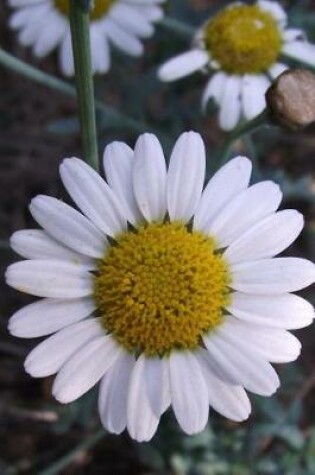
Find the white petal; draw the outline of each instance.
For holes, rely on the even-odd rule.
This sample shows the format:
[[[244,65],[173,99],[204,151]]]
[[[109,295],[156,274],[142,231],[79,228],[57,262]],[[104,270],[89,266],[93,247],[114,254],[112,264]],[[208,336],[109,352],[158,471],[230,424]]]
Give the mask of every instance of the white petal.
[[[21,7],[25,6],[34,5],[38,3],[42,3],[44,1],[42,0],[8,0],[8,2],[7,2],[10,7]]]
[[[157,6],[151,5],[153,6],[142,4],[144,5],[134,6],[134,7],[137,11],[140,14],[145,17],[147,21],[152,22],[156,22],[162,19],[164,15],[164,12],[162,8]]]
[[[213,407],[217,412],[230,419],[237,422],[245,420],[249,417],[251,410],[251,403],[245,391],[242,387],[229,384],[226,383],[217,378],[208,363],[208,359],[206,353],[207,352],[201,349],[197,356],[200,362],[208,389],[210,407]]]
[[[241,320],[255,324],[288,329],[297,329],[310,325],[315,317],[313,306],[301,297],[290,294],[268,295],[251,295],[235,292],[231,294],[232,300],[227,310]]]
[[[219,121],[220,125],[223,130],[229,131],[235,128],[240,118],[241,112],[241,102],[240,100],[241,96],[242,78],[238,76],[229,76],[225,82],[224,89],[220,105],[219,117]]]
[[[200,135],[194,132],[186,132],[181,135],[177,141],[172,152],[168,171],[167,184],[167,203],[169,215],[172,221],[178,220],[188,222],[195,211],[201,196],[204,181],[205,173],[206,155],[204,143]]]
[[[42,27],[38,25],[38,21],[34,23],[33,21],[24,26],[19,32],[18,35],[18,39],[21,45],[28,47],[34,45],[35,42]]]
[[[54,12],[50,12],[48,17],[45,18],[45,24],[42,24],[42,28],[37,37],[34,46],[33,51],[35,55],[40,58],[44,57],[48,54],[61,43],[63,39],[67,32],[68,27],[68,23],[65,18]]]
[[[160,417],[170,405],[170,392],[169,369],[168,360],[164,358],[162,359],[158,357],[145,359],[145,379],[146,387],[143,389],[147,391],[147,395],[152,409],[156,417]]]
[[[278,185],[270,181],[265,181],[252,186],[246,190],[237,195],[231,202],[227,204],[205,230],[215,237],[220,247],[225,247],[229,245],[255,224],[265,217],[276,211],[282,199],[282,194]]]
[[[286,23],[287,19],[287,15],[285,11],[282,7],[277,1],[265,0],[259,0],[258,2],[258,6],[263,10],[264,10],[269,13],[274,17],[276,21],[283,25]]]
[[[132,370],[135,363],[134,357],[124,352],[104,376],[101,383],[100,388],[98,404],[100,416],[103,426],[111,433],[119,434],[123,432],[126,427],[127,421],[127,403],[128,389]]]
[[[196,211],[194,219],[194,228],[201,231],[205,231],[209,228],[210,224],[218,213],[223,207],[248,186],[251,174],[252,166],[251,162],[245,157],[240,156],[231,160],[225,165],[212,177],[204,190],[199,204]]]
[[[225,337],[220,334],[219,327],[216,331],[203,338],[203,340],[208,351],[207,362],[218,378],[233,385],[240,385],[252,392],[266,396],[270,396],[276,391],[279,386],[279,379],[275,371],[269,363],[256,352],[249,348],[245,348],[239,345],[237,346]]]
[[[245,351],[248,349],[270,362],[277,363],[285,363],[293,361],[297,359],[301,350],[301,345],[297,338],[284,329],[274,328],[252,325],[246,322],[243,322],[230,315],[220,327],[219,333],[222,337],[230,342],[237,348],[241,348]]]
[[[270,82],[265,75],[245,75],[243,79],[242,90],[242,101],[243,111],[244,115],[247,120],[251,120],[258,115],[265,109],[266,105],[265,94],[270,85]]]
[[[285,71],[288,70],[288,66],[281,63],[276,63],[268,71],[270,76],[274,79],[275,79],[281,74]]]
[[[103,23],[104,32],[110,41],[119,49],[132,56],[137,57],[143,54],[144,48],[140,40],[119,26],[113,21],[107,18],[106,18]]]
[[[60,244],[43,231],[33,229],[35,230],[23,230],[15,232],[10,239],[10,245],[14,251],[23,257],[29,259],[52,259],[68,261],[77,264],[85,265],[87,269],[95,269],[95,260],[79,254]]]
[[[111,336],[100,336],[87,343],[74,354],[62,367],[58,373],[53,385],[52,392],[54,396],[59,402],[66,403],[72,402],[84,394],[96,384],[116,361],[122,352],[121,348],[117,344]]]
[[[308,64],[315,67],[315,45],[308,43],[304,41],[294,41],[289,43],[284,44],[282,49],[282,53],[288,56],[297,60]]]
[[[61,367],[77,350],[88,342],[104,334],[98,320],[93,318],[85,321],[74,324],[61,330],[54,335],[48,338],[34,348],[25,360],[25,369],[32,377],[43,377],[55,374]]]
[[[135,225],[141,221],[141,215],[134,196],[132,180],[132,171],[134,160],[133,150],[129,146],[122,142],[113,142],[105,148],[103,160],[104,168],[107,180],[109,184],[122,204],[127,214],[126,216],[129,222]]]
[[[148,441],[152,438],[156,431],[158,426],[159,420],[156,416],[151,408],[150,402],[146,391],[145,374],[145,356],[141,355],[138,359],[133,369],[130,382],[127,406],[127,427],[131,437],[139,442],[143,442]]]
[[[30,210],[32,215],[37,222],[54,238],[70,248],[78,252],[91,257],[98,258],[103,257],[107,245],[106,238],[99,230],[96,226],[75,209],[53,197],[39,195],[31,201]]]
[[[189,352],[172,352],[170,356],[170,376],[171,398],[173,409],[177,420],[184,432],[190,435],[200,432],[204,429],[207,423],[209,408],[208,409],[209,402],[208,391],[202,371],[199,363],[195,356]]]
[[[18,337],[27,338],[34,338],[48,335],[57,331],[67,326],[80,321],[91,315],[95,309],[95,304],[92,298],[82,298],[74,300],[50,299],[44,299],[26,306],[19,310],[10,318],[8,328],[11,334]]]
[[[228,77],[225,73],[220,71],[220,72],[214,74],[208,83],[204,91],[202,99],[202,105],[203,109],[205,109],[209,100],[213,97],[213,99],[217,105],[220,104],[222,99],[226,82]]]
[[[86,216],[104,233],[112,237],[125,231],[127,226],[124,210],[114,192],[101,177],[98,173],[83,161],[75,158],[64,160],[60,168],[60,174],[65,187],[73,200]]]
[[[108,17],[114,21],[119,25],[125,30],[133,35],[145,38],[152,36],[154,29],[150,22],[146,20],[146,18],[140,14],[139,14],[137,10],[128,5],[121,2],[116,2],[112,7],[108,13]]]
[[[20,261],[9,266],[6,272],[6,281],[8,285],[22,292],[41,297],[60,298],[71,299],[88,296],[93,293],[93,280],[92,275],[87,272],[85,268],[79,265],[60,261],[48,260],[30,260],[28,261]]]
[[[96,72],[101,74],[105,73],[109,70],[110,66],[110,55],[109,44],[107,38],[99,24],[95,22],[91,24],[90,31],[90,38],[92,57],[92,68],[93,72]]]
[[[35,5],[37,4],[27,6],[26,8],[22,8],[14,12],[11,16],[9,20],[9,24],[10,28],[14,29],[14,30],[22,28],[26,26],[31,23],[32,23],[34,27],[37,31],[41,31],[42,25],[41,21],[47,17],[47,15],[51,15],[51,5],[46,3],[39,5]]]
[[[136,198],[138,206],[147,221],[160,220],[164,218],[166,211],[166,166],[162,148],[157,138],[152,134],[147,133],[140,136],[136,143],[134,155],[133,182],[134,194]]]
[[[167,82],[177,80],[184,77],[189,75],[201,69],[206,66],[209,61],[209,57],[207,52],[199,49],[196,49],[183,53],[171,59],[166,62],[159,68],[158,72],[158,76],[161,81]]]
[[[282,33],[282,38],[284,42],[289,42],[297,40],[301,40],[306,41],[306,35],[304,31],[296,28],[286,28]]]
[[[232,280],[231,287],[236,290],[247,293],[256,294],[274,294],[284,292],[292,292],[300,290],[314,283],[315,279],[315,265],[311,262],[305,259],[297,258],[288,258],[279,258],[267,259],[237,264],[232,267]]]
[[[69,27],[68,32],[63,41],[60,48],[59,53],[59,60],[60,68],[64,75],[70,77],[74,75],[74,61],[71,40],[71,36],[70,29]]]
[[[280,253],[294,242],[297,237],[300,233],[304,224],[303,216],[295,210],[285,210],[273,214],[262,220],[251,228],[232,243],[225,252],[224,256],[231,265],[245,260],[249,261],[263,258],[272,257]]]

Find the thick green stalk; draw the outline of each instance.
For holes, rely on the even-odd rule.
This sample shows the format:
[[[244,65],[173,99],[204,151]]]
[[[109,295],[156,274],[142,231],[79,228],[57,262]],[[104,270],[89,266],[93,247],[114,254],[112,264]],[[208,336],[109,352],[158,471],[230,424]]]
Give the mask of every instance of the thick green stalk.
[[[94,93],[94,87],[92,73],[90,41],[89,27],[90,23],[89,14],[89,8],[86,0],[70,0],[70,22],[75,68],[75,80],[76,84],[80,123],[83,148],[85,161],[97,170],[99,167],[99,163],[96,124]]]
[[[56,77],[42,71],[9,54],[0,47],[0,65],[9,70],[16,72],[24,77],[41,85],[52,89],[74,98],[77,96],[75,87]],[[135,133],[152,132],[160,136],[164,135],[160,131],[154,130],[147,124],[139,120],[126,115],[117,110],[113,107],[99,100],[95,102],[96,110],[100,113],[101,125],[106,126],[112,124],[117,127],[129,129]],[[164,141],[168,141],[166,137]]]

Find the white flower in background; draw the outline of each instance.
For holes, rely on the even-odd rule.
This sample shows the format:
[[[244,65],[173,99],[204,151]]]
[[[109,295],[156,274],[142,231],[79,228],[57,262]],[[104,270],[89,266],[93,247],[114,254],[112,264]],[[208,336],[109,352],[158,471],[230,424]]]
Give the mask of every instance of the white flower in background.
[[[95,0],[94,8],[91,12],[91,26],[90,30],[92,58],[92,65],[94,73],[106,73],[109,69],[111,64],[110,49],[110,43],[127,54],[136,57],[140,56],[143,52],[142,39],[150,37],[154,32],[153,23],[163,17],[163,11],[160,5],[166,0]],[[70,76],[74,74],[74,67],[72,51],[69,18],[69,0],[7,0],[9,5],[16,9],[10,19],[10,25],[14,30],[18,30],[18,38],[21,45],[32,47],[33,53],[36,57],[44,57],[56,48],[59,48],[59,61],[61,70],[65,75]]]
[[[204,25],[197,33],[191,50],[180,55],[168,61],[160,67],[158,75],[162,81],[173,81],[189,75],[200,70],[212,75],[203,94],[202,102],[204,109],[211,98],[219,108],[219,122],[222,129],[231,130],[243,119],[250,120],[262,112],[266,106],[265,99],[265,93],[273,80],[289,67],[283,63],[287,56],[315,66],[315,45],[308,43],[302,30],[287,28],[287,15],[278,2],[263,0],[259,0],[256,4],[250,5],[237,2],[228,6],[208,21]]]
[[[18,337],[31,338],[54,334],[37,346],[26,359],[25,370],[35,378],[57,374],[52,391],[58,401],[68,403],[80,397],[100,380],[99,411],[103,425],[109,432],[120,433],[127,427],[132,438],[146,442],[154,435],[162,414],[171,406],[180,425],[186,433],[193,434],[203,430],[208,420],[209,406],[234,421],[246,420],[252,410],[245,390],[265,396],[273,394],[279,386],[279,378],[270,363],[284,363],[297,359],[301,344],[288,330],[307,326],[313,321],[313,307],[304,298],[291,294],[314,282],[315,266],[307,259],[288,257],[273,258],[295,240],[303,226],[303,216],[294,210],[277,211],[283,195],[276,183],[266,181],[250,186],[251,163],[247,158],[237,157],[220,169],[203,189],[205,176],[205,147],[199,134],[190,132],[182,134],[173,148],[168,171],[161,146],[155,135],[145,134],[138,139],[134,151],[124,143],[116,142],[109,145],[103,154],[107,183],[93,169],[77,158],[65,159],[60,168],[61,178],[69,194],[83,214],[56,198],[41,195],[33,199],[30,208],[32,215],[44,230],[24,230],[13,233],[11,247],[27,260],[10,265],[6,274],[7,283],[18,290],[45,298],[23,308],[13,315],[9,323],[9,331]]]

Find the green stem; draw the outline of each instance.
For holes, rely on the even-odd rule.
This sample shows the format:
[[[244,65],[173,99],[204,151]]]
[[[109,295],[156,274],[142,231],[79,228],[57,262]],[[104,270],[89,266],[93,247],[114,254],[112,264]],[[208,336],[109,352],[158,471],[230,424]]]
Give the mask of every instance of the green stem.
[[[262,171],[260,167],[259,160],[256,147],[254,141],[250,135],[245,135],[243,138],[243,142],[245,146],[247,156],[250,157],[252,164],[252,179],[254,183],[263,180],[263,175]]]
[[[1,48],[0,49],[0,64],[6,68],[19,74],[37,83],[45,86],[72,97],[76,97],[76,92],[75,88],[66,82],[44,72],[32,66],[31,66],[8,53]]]
[[[160,21],[159,25],[160,25],[166,30],[183,37],[189,39],[187,40],[191,40],[195,33],[195,29],[189,25],[186,24],[174,18],[169,17],[165,17]]]
[[[312,64],[305,62],[302,60],[298,58],[295,58],[287,54],[283,53],[281,55],[284,61],[288,61],[293,62],[296,66],[301,68],[303,69],[307,69],[313,72],[315,72],[315,66]]]
[[[77,456],[79,452],[89,450],[101,440],[105,435],[104,429],[101,429],[85,439],[80,443],[73,449],[63,457],[56,462],[51,465],[47,468],[39,472],[38,471],[38,475],[53,475],[58,474],[64,469],[69,466],[72,462]]]
[[[219,158],[216,164],[218,168],[222,166],[229,158],[234,142],[239,139],[249,134],[250,134],[264,126],[268,125],[268,114],[265,109],[262,113],[253,119],[240,125],[233,130],[228,136],[224,147],[219,156]]]
[[[70,97],[76,98],[76,88],[62,80],[40,70],[9,54],[0,47],[0,65],[25,77],[36,83],[55,90]],[[115,124],[116,127],[120,127],[128,129],[137,133],[141,133],[150,131],[157,134],[161,137],[163,134],[153,129],[146,123],[123,114],[114,108],[101,101],[96,101],[95,105],[97,110],[103,119],[104,125],[109,124]],[[164,137],[165,142],[171,142],[170,137]]]
[[[72,43],[74,57],[75,71],[75,79],[77,91],[77,96],[82,140],[85,159],[93,168],[98,169],[99,164],[97,138],[94,96],[94,87],[92,73],[90,41],[90,24],[89,9],[84,0],[70,0],[70,20]]]

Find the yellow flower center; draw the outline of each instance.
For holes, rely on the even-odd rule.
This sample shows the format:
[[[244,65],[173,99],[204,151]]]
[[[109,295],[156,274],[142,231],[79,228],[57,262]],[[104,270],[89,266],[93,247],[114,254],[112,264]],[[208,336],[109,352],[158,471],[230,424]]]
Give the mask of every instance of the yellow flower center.
[[[270,13],[261,10],[258,6],[252,5],[237,5],[225,9],[208,22],[204,29],[204,38],[205,46],[211,57],[219,63],[221,68],[227,72],[234,74],[257,73],[264,71],[274,64],[281,50],[282,40],[281,32],[275,20]]]
[[[103,17],[108,12],[111,7],[117,0],[95,0],[94,3],[94,7],[90,13],[90,16],[91,20],[97,20]],[[69,17],[69,0],[54,0],[55,7],[56,7],[59,12],[65,16]]]
[[[213,240],[197,232],[191,232],[181,223],[152,223],[141,227],[135,232],[126,232],[117,239],[116,245],[111,246],[99,264],[94,287],[94,294],[104,328],[128,351],[138,353],[142,352],[149,356],[161,356],[175,349],[195,349],[201,342],[201,336],[221,323],[223,319],[223,308],[229,303],[229,276],[227,266],[221,255],[215,251]]]

